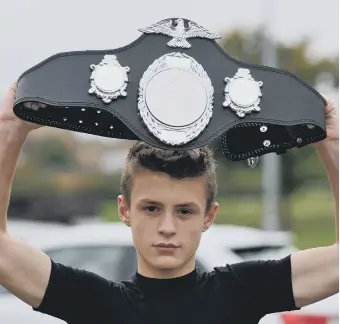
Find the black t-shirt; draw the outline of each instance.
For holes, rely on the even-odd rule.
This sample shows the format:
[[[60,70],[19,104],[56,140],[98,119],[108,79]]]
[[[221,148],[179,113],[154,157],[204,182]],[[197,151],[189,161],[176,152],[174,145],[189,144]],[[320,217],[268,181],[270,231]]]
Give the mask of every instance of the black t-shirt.
[[[70,324],[155,324],[191,324],[209,323],[218,324],[235,323],[249,324],[257,323],[266,314],[297,309],[294,302],[291,277],[291,260],[289,256],[281,260],[241,262],[223,267],[216,267],[212,272],[204,272],[197,268],[192,272],[182,277],[169,279],[156,279],[144,277],[138,273],[129,281],[115,282],[109,281],[90,272],[75,269],[53,262],[49,283],[43,300],[39,308],[34,310],[62,319]]]

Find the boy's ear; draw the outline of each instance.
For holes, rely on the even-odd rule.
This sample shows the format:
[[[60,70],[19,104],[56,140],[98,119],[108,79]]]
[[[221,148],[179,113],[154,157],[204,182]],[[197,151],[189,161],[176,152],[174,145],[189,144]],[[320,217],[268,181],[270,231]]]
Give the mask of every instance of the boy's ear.
[[[120,218],[123,223],[129,227],[131,226],[131,221],[129,211],[129,205],[127,201],[124,196],[120,195],[117,197],[118,209],[118,213]]]
[[[204,232],[209,229],[209,228],[213,223],[219,208],[219,204],[216,202],[214,202],[211,206],[207,213],[206,214],[204,221],[203,227],[202,231]]]

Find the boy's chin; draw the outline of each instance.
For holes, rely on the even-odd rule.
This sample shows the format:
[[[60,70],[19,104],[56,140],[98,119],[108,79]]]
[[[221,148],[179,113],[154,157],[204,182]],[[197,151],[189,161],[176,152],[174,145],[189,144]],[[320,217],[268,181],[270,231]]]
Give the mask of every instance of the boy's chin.
[[[183,266],[183,262],[178,257],[176,258],[175,256],[163,255],[164,256],[159,256],[154,259],[151,263],[153,267],[159,270],[166,271],[174,271],[178,269],[179,270]]]

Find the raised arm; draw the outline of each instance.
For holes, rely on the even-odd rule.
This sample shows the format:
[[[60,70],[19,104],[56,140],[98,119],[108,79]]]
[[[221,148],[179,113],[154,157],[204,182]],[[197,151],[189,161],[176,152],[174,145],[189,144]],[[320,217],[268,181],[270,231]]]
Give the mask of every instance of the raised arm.
[[[316,144],[315,147],[320,159],[324,166],[330,183],[334,198],[335,221],[336,229],[335,227],[336,239],[333,245],[325,247],[321,247],[297,252],[292,255],[292,281],[294,297],[296,305],[300,307],[310,304],[335,294],[339,291],[339,235],[338,231],[339,221],[339,129],[339,109],[336,104],[329,102],[326,108],[326,115],[327,139],[322,142]]]
[[[334,198],[335,222],[336,227],[335,231],[336,237],[333,245],[300,251],[279,260],[255,261],[239,262],[228,267],[240,284],[240,291],[243,291],[245,305],[250,302],[249,310],[260,318],[267,314],[272,313],[295,310],[334,295],[339,291],[339,240],[338,231],[339,209],[339,153],[338,106],[333,103],[329,102],[326,108],[326,115],[327,139],[314,145],[327,173]],[[223,273],[228,274],[228,270]]]
[[[44,296],[48,283],[51,270],[51,262],[48,256],[42,252],[10,236],[7,230],[7,212],[9,204],[12,183],[18,158],[22,147],[26,138],[30,131],[39,127],[38,125],[26,123],[18,119],[13,112],[13,106],[16,88],[16,84],[13,84],[7,91],[4,102],[0,108],[0,211],[0,284],[26,303],[34,307],[39,306]]]

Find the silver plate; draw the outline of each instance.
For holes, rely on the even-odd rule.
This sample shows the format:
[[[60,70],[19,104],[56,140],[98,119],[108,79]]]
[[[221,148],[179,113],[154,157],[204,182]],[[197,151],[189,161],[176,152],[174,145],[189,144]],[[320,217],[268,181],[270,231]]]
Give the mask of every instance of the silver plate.
[[[138,110],[143,122],[151,133],[161,141],[170,145],[182,145],[194,139],[199,136],[208,124],[212,116],[213,110],[213,100],[214,90],[211,81],[209,77],[201,65],[194,58],[182,53],[170,53],[164,55],[153,62],[144,73],[139,84]]]
[[[89,94],[96,94],[103,102],[108,103],[122,95],[124,98],[127,94],[126,91],[128,80],[127,72],[131,71],[129,67],[122,67],[117,59],[116,55],[105,55],[102,61],[97,65],[93,64],[89,67],[93,70],[90,77],[91,88],[89,90]]]
[[[255,81],[251,75],[249,69],[239,68],[237,72],[233,78],[226,77],[225,80],[226,84],[224,92],[225,92],[225,100],[223,104],[224,107],[230,107],[240,118],[245,117],[246,114],[249,114],[254,111],[256,112],[260,111],[259,105],[262,95],[260,87],[262,87],[263,83],[262,81]]]
[[[147,33],[161,34],[166,35],[173,38],[166,44],[170,47],[190,48],[191,44],[186,39],[192,38],[196,38],[217,39],[222,38],[216,34],[211,32],[205,28],[192,21],[188,21],[188,27],[185,26],[184,19],[179,18],[174,20],[175,26],[173,26],[173,19],[166,19],[147,27],[139,29],[140,32]]]

